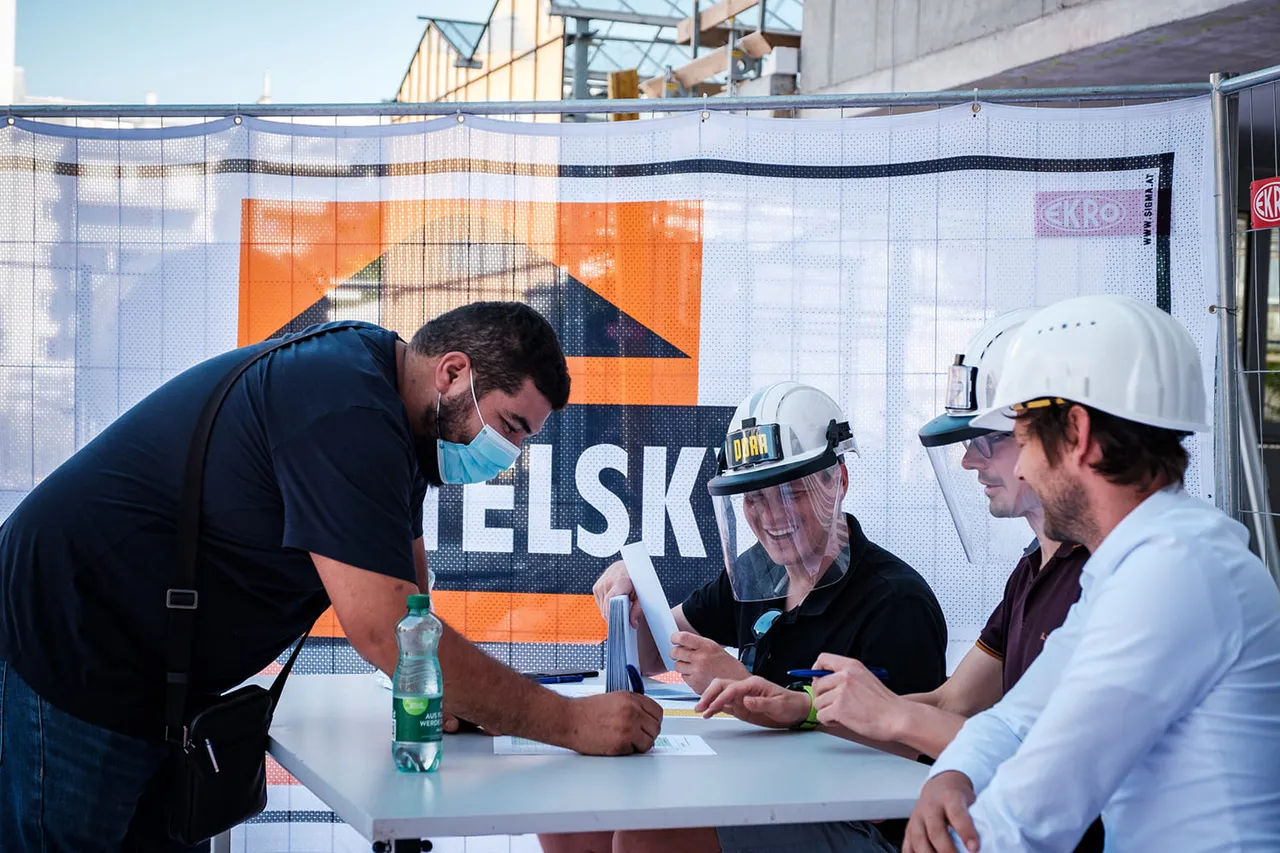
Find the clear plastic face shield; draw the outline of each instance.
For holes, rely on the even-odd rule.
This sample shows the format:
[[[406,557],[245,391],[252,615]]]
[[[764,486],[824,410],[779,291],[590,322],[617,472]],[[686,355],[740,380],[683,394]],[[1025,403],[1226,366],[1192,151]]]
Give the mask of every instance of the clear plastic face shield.
[[[1027,526],[1014,521],[1034,507],[1037,497],[1014,473],[1019,451],[1011,432],[997,432],[969,427],[978,409],[978,369],[964,363],[964,357],[958,355],[947,374],[946,414],[933,419],[920,430],[920,439],[927,453],[966,558],[975,565],[991,562],[994,555],[1018,551],[1027,537]]]
[[[978,368],[963,364],[963,357],[958,355],[949,370],[945,414],[933,420],[920,431],[920,436],[967,559],[972,563],[988,563],[992,554],[1016,550],[1025,539],[1027,530],[1023,524],[1001,520],[1018,518],[1034,507],[1035,495],[1014,473],[1019,451],[1011,433],[972,428],[970,423],[978,408]]]
[[[806,595],[811,591],[837,582],[848,569],[848,529],[841,506],[846,486],[837,455],[829,449],[822,454],[787,468],[772,467],[739,475],[720,475],[709,484],[728,575],[737,601],[764,601]],[[766,461],[771,451],[765,447],[756,454]]]
[[[968,561],[972,563],[983,563],[990,549],[993,520],[1014,517],[1012,498],[1026,489],[1012,474],[1012,464],[1001,466],[992,462],[993,458],[998,460],[1012,449],[1016,461],[1016,445],[1009,433],[987,433],[971,439],[925,447],[943,497]],[[998,467],[1007,467],[1009,471],[999,471]],[[1025,525],[1020,532],[1025,539]]]

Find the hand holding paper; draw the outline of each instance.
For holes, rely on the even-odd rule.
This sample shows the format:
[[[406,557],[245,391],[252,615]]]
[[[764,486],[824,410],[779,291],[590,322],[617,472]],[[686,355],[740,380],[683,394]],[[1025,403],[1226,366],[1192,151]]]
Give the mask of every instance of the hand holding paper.
[[[664,665],[668,672],[677,668],[672,652],[671,638],[678,630],[664,591],[643,541],[622,547],[621,552],[627,572]]]
[[[629,601],[629,619],[632,626],[637,628],[641,612],[639,603],[636,598],[634,588],[625,563],[621,559],[611,564],[594,584],[592,592],[602,616],[607,622],[610,617],[610,599],[619,596],[626,596]]]

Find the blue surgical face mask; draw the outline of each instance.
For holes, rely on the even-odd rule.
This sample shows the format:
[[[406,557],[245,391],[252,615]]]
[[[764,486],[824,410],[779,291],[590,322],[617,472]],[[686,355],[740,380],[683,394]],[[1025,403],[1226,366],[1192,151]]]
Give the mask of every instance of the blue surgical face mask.
[[[450,442],[437,437],[437,453],[441,482],[453,484],[469,484],[487,482],[511,467],[519,456],[520,449],[483,421],[474,389],[474,373],[470,380],[473,401],[483,426],[482,430],[467,444]],[[438,424],[441,398],[438,395],[436,416]]]

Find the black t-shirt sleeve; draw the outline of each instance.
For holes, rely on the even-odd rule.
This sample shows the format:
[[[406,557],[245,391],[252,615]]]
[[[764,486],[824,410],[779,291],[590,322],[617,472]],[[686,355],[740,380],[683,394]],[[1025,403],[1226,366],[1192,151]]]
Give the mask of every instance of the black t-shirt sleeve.
[[[977,641],[977,645],[991,655],[1003,661],[1006,655],[1008,630],[1008,611],[1006,605],[1012,598],[1015,578],[1018,573],[1017,569],[1008,578],[1000,601],[993,611],[987,623],[982,630]]]
[[[977,644],[983,651],[1000,660],[1004,659],[1006,647],[1006,631],[1005,602],[1003,598],[997,605],[978,637]]]
[[[272,448],[272,459],[284,509],[283,546],[318,554],[366,570],[413,582],[416,574],[411,546],[421,531],[421,503],[416,504],[414,469],[404,428],[382,410],[356,406],[326,413]]]
[[[737,619],[739,606],[734,596],[727,572],[722,570],[716,579],[693,591],[682,604],[682,611],[689,624],[700,635],[725,646],[737,646],[739,642]]]
[[[423,510],[426,493],[428,486],[425,480],[419,476],[414,481],[411,506],[413,516],[412,520],[413,528],[413,539],[417,540],[423,536],[424,530]]]
[[[886,684],[897,694],[928,692],[938,687],[945,679],[946,626],[937,604],[920,595],[908,594],[887,598],[877,609],[860,635],[859,647],[853,655],[868,667],[885,669],[888,674]]]

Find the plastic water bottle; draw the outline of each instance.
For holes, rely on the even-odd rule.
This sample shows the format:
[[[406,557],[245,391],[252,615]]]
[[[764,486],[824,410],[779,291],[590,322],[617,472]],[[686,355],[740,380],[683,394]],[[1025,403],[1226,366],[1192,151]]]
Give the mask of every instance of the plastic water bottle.
[[[393,758],[398,769],[407,772],[429,772],[438,769],[442,748],[442,677],[436,650],[442,633],[442,623],[429,611],[430,597],[424,594],[408,595],[408,613],[396,626],[399,655],[393,678]]]

